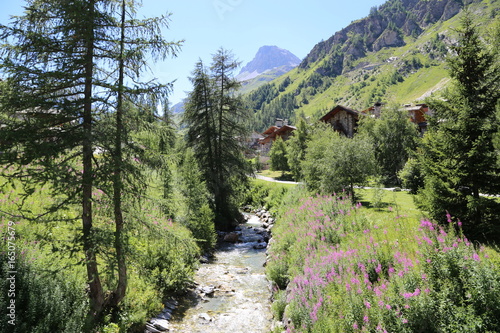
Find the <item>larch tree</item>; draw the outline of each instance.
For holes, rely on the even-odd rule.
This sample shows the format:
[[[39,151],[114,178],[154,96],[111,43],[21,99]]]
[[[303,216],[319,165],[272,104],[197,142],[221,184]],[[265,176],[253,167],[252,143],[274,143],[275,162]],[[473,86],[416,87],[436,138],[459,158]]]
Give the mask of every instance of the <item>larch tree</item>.
[[[21,178],[26,197],[42,184],[49,184],[54,201],[46,206],[43,214],[35,216],[26,205],[19,207],[22,216],[35,219],[57,213],[60,209],[80,204],[82,224],[80,242],[86,268],[90,302],[89,323],[96,322],[109,307],[116,307],[124,297],[127,285],[121,200],[124,175],[129,170],[121,147],[128,142],[123,122],[124,114],[124,102],[130,96],[147,93],[166,94],[171,87],[153,82],[143,83],[138,78],[147,66],[147,55],[163,57],[177,52],[179,44],[165,41],[161,34],[161,28],[168,25],[168,16],[142,20],[135,19],[137,5],[134,1],[88,0],[65,1],[59,0],[29,0],[24,15],[15,18],[10,26],[1,26],[1,37],[7,42],[2,45],[1,71],[6,80],[1,105],[5,125],[0,135],[1,162],[4,167],[2,174],[7,178]],[[93,219],[93,192],[94,188],[103,188],[113,201],[116,231],[114,245],[118,267],[118,282],[109,293],[105,291],[98,267],[98,247]],[[102,164],[97,164],[93,151],[106,146],[107,156]],[[116,119],[111,128],[103,126],[113,114]],[[15,172],[10,172],[8,166],[16,166]]]
[[[241,100],[236,94],[240,84],[233,78],[233,72],[238,66],[231,53],[221,48],[213,57],[213,61],[209,71],[200,60],[196,65],[191,80],[193,84],[193,90],[189,95],[185,110],[184,121],[188,125],[187,141],[189,146],[193,148],[200,167],[203,171],[207,187],[212,197],[213,209],[216,216],[216,226],[220,229],[228,229],[239,217],[236,204],[237,189],[240,184],[245,182],[250,171],[250,166],[244,159],[241,141],[246,133],[244,123],[247,116]]]

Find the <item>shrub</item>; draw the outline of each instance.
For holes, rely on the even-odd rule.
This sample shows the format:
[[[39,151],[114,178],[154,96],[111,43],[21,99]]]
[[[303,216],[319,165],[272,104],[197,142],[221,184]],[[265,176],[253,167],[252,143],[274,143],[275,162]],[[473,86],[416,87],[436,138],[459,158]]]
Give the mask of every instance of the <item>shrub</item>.
[[[32,261],[32,253],[28,257],[28,253],[18,248],[18,256],[16,260],[15,289],[15,298],[10,298],[7,293],[10,282],[7,278],[11,276],[10,270],[7,265],[8,259],[5,245],[3,243],[0,258],[2,265],[0,271],[0,287],[2,291],[0,295],[0,304],[4,317],[0,323],[0,332],[22,333],[27,332],[47,333],[52,332],[83,332],[88,303],[84,290],[85,284],[75,278],[73,274],[66,274],[62,272],[49,274],[44,267],[49,262]],[[15,325],[8,324],[6,314],[11,299],[15,299]]]
[[[267,266],[268,276],[273,279],[287,276],[290,282],[286,288],[287,304],[284,316],[291,319],[292,323],[288,328],[290,332],[356,332],[360,331],[417,332],[480,332],[500,330],[500,270],[488,259],[488,253],[483,249],[477,249],[463,236],[460,223],[455,223],[448,217],[449,224],[443,228],[425,219],[418,224],[404,217],[395,215],[393,220],[378,224],[366,219],[363,212],[350,204],[349,198],[326,196],[305,198],[294,205],[287,204],[288,211],[281,214],[273,231],[274,241],[270,249],[270,260]],[[276,304],[277,309],[283,308],[283,304]]]

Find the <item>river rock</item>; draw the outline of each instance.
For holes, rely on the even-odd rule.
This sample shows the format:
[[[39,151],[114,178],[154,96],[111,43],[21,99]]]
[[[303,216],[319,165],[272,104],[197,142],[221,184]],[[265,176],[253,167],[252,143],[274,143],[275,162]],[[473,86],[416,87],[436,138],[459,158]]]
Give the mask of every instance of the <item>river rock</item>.
[[[145,331],[143,332],[148,333],[161,333],[165,330],[159,330],[152,325],[148,323],[146,325]]]
[[[225,235],[223,240],[226,242],[235,243],[237,243],[239,238],[238,234],[234,232],[231,232]]]
[[[170,311],[165,311],[165,310],[157,316],[157,319],[170,320],[172,316],[172,315]]]
[[[212,319],[207,313],[201,313],[199,316],[199,318],[209,322],[213,320]]]
[[[166,309],[170,309],[171,311],[175,310],[178,305],[178,302],[176,300],[172,299],[165,301],[165,303],[164,305]]]
[[[199,260],[200,263],[205,264],[209,263],[209,259],[205,256],[201,256]]]
[[[207,296],[213,296],[214,292],[215,292],[215,288],[212,286],[205,286],[200,288],[200,292],[206,295]]]
[[[260,242],[253,246],[254,249],[265,249],[267,247],[267,243],[265,242]]]
[[[155,318],[151,320],[151,324],[157,329],[161,331],[168,331],[169,329],[169,322],[166,320]]]

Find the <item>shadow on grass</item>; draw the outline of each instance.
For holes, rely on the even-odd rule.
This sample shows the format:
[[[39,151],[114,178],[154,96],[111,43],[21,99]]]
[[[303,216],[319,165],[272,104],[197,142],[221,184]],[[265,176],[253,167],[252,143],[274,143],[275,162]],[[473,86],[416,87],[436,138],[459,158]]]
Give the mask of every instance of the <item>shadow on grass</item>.
[[[276,180],[281,181],[295,181],[295,180],[292,175],[293,174],[290,174],[286,173],[280,176],[275,178]]]

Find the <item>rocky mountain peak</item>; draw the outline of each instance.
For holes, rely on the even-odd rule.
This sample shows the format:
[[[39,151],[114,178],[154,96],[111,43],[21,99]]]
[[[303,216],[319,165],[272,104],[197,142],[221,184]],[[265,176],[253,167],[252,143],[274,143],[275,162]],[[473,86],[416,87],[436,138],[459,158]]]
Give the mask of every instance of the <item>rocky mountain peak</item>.
[[[245,65],[237,76],[236,78],[241,81],[249,80],[259,75],[271,70],[282,67],[287,71],[299,65],[301,60],[289,51],[275,46],[261,46],[259,49],[254,59]]]

